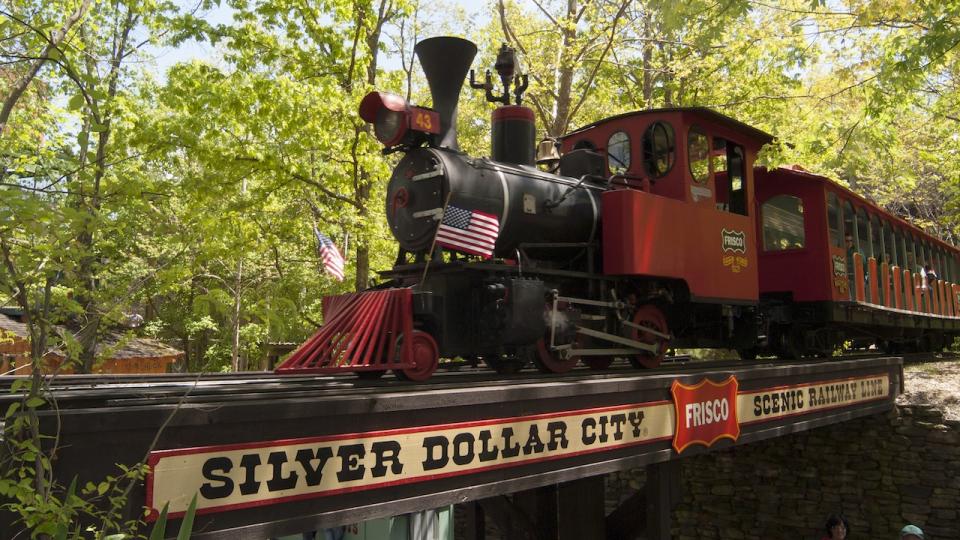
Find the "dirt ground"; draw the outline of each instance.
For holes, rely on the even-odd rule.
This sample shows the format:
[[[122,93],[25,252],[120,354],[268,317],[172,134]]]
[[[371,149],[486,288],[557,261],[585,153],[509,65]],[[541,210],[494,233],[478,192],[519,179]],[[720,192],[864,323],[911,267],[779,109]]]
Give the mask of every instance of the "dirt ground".
[[[960,360],[948,361],[905,365],[905,392],[896,400],[901,404],[926,404],[939,405],[944,411],[946,419],[960,421]]]

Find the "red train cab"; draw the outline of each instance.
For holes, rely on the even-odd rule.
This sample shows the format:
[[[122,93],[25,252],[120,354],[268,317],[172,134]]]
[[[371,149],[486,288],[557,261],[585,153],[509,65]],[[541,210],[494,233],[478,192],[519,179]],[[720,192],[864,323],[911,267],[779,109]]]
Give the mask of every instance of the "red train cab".
[[[608,174],[614,175],[612,185],[620,188],[603,193],[602,200],[603,273],[607,275],[656,277],[683,281],[691,301],[711,303],[756,303],[758,299],[757,254],[755,248],[753,165],[759,148],[771,140],[771,135],[705,108],[679,108],[634,112],[609,118],[582,128],[564,137],[561,149],[564,153],[579,148],[597,149],[606,155]]]
[[[960,304],[958,300],[958,250],[885,211],[830,179],[793,167],[756,171],[758,213],[760,294],[771,323],[771,345],[780,355],[828,354],[848,340],[861,345],[875,344],[886,350],[935,350],[947,345],[960,330]]]

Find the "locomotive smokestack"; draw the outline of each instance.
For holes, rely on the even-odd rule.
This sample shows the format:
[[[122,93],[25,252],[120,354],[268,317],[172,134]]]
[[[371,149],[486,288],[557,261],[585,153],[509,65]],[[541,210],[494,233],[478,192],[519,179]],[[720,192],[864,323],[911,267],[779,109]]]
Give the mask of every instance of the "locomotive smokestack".
[[[440,132],[437,137],[439,146],[458,150],[456,127],[459,94],[477,50],[476,45],[467,40],[454,37],[434,37],[419,42],[414,50],[417,55],[428,82],[433,102],[433,109],[440,115]]]

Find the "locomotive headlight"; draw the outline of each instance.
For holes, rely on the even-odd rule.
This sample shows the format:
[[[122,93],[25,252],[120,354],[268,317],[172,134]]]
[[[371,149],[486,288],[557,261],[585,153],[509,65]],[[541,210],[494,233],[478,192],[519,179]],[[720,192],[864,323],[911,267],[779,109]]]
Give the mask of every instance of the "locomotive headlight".
[[[392,111],[386,108],[380,108],[376,113],[375,119],[373,123],[375,136],[383,143],[388,146],[400,141],[407,127],[408,122],[406,115],[402,112]]]
[[[359,112],[362,119],[373,124],[375,137],[388,148],[400,144],[411,144],[422,142],[427,134],[437,134],[440,130],[439,114],[434,111],[409,105],[404,98],[392,94],[377,92],[370,92],[361,102]]]

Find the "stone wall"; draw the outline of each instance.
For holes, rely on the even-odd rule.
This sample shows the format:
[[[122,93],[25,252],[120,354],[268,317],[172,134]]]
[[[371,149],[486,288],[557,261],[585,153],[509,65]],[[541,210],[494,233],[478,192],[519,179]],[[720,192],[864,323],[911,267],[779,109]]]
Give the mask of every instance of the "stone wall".
[[[910,522],[922,527],[928,540],[955,540],[960,538],[960,421],[945,421],[941,411],[928,406],[899,406],[891,412],[706,455],[682,460],[682,499],[674,511],[673,539],[687,540],[712,539],[764,539],[773,538],[820,539],[825,518],[832,513],[843,513],[850,522],[852,539],[896,539],[901,526]]]

